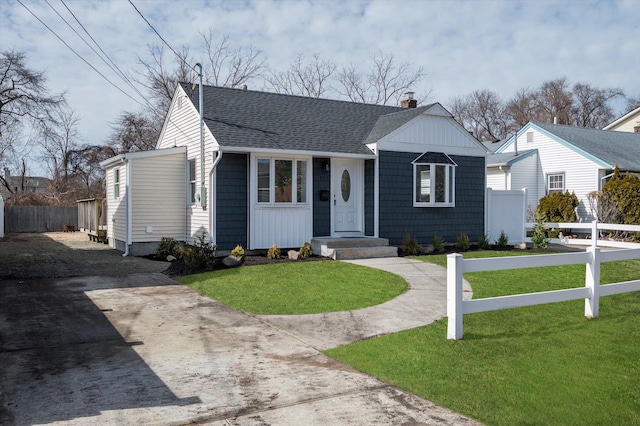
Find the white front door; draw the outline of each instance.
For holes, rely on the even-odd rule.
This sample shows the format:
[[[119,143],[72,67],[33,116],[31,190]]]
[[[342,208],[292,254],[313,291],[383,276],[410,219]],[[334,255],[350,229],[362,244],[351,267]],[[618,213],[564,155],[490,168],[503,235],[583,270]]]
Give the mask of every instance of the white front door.
[[[364,180],[363,161],[350,159],[332,159],[331,164],[332,200],[333,230],[332,234],[338,236],[358,236],[363,235],[364,197],[363,198],[364,186]]]

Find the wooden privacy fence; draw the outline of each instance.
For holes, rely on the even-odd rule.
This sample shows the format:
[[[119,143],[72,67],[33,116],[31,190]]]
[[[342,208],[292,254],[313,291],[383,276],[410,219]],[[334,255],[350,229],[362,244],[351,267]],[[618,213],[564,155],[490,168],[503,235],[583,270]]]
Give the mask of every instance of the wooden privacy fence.
[[[635,259],[640,259],[640,249],[613,250],[601,252],[599,247],[589,247],[586,252],[561,254],[477,259],[464,259],[459,253],[447,255],[447,307],[448,325],[447,338],[457,340],[463,338],[463,315],[474,313],[581,299],[585,299],[585,317],[598,318],[599,297],[640,290],[640,280],[604,285],[600,286],[600,263],[605,262]],[[488,298],[469,300],[463,300],[463,273],[472,272],[579,264],[586,263],[586,272],[585,287]]]
[[[77,228],[78,213],[76,206],[5,206],[4,210],[5,220],[5,233],[47,232],[54,232],[63,231],[65,225],[72,225]]]
[[[101,241],[106,240],[106,232],[107,228],[106,221],[106,200],[103,198],[95,198],[91,199],[86,199],[77,201],[78,217],[78,225],[80,230],[88,233],[90,237],[94,237]]]

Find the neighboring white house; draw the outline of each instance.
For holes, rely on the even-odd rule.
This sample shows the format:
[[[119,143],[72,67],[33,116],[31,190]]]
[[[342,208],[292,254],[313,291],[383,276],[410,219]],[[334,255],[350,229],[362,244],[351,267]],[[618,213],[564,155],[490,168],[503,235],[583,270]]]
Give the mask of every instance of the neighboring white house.
[[[624,132],[640,133],[640,106],[624,115],[603,128],[603,130],[619,131]]]
[[[591,192],[600,190],[616,166],[623,172],[640,173],[640,133],[631,133],[582,128],[569,126],[530,122],[517,132],[518,138],[512,137],[487,158],[487,187],[497,190],[520,190],[527,187],[528,211],[535,211],[539,199],[551,192],[574,192],[580,201],[577,211],[579,221],[589,221],[594,219],[587,196]]]

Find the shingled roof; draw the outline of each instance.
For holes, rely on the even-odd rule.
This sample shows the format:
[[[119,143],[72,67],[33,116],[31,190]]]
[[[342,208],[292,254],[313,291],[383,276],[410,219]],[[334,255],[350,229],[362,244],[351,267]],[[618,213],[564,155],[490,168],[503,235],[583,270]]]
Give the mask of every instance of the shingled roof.
[[[292,151],[323,152],[368,155],[373,154],[364,144],[371,142],[371,134],[375,133],[384,135],[405,123],[422,112],[426,107],[412,109],[288,95],[265,92],[209,86],[203,86],[204,121],[222,148],[265,149]],[[181,83],[182,87],[197,110],[198,108],[198,89],[192,90],[191,84]]]
[[[630,171],[640,171],[640,134],[636,133],[610,131],[553,124],[536,122],[535,125],[548,132],[558,137],[586,153],[609,164],[612,168],[616,163],[621,170]]]

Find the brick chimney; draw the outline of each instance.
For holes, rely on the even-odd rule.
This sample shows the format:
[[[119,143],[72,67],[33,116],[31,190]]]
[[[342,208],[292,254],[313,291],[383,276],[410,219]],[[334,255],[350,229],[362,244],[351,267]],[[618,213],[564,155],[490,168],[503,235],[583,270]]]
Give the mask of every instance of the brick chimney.
[[[418,100],[414,99],[414,93],[416,92],[405,92],[405,99],[401,100],[400,105],[403,108],[416,108],[417,106],[417,101]]]

